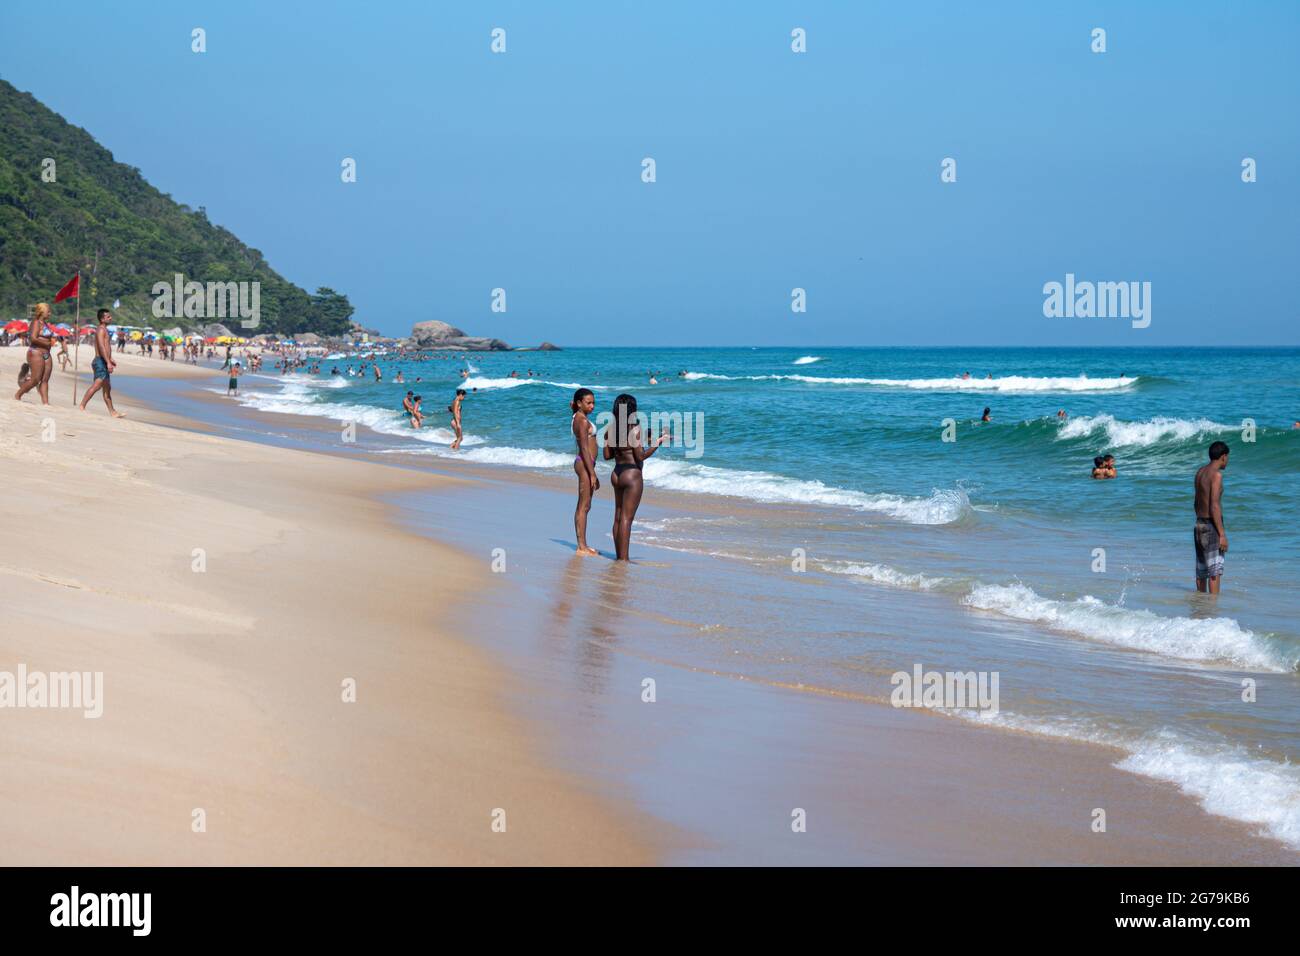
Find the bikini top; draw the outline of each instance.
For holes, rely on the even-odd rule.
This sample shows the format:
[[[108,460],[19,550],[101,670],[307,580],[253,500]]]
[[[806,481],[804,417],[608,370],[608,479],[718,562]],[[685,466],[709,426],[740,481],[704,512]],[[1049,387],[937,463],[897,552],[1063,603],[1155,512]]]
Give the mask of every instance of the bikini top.
[[[589,431],[588,432],[588,437],[595,437],[596,433],[596,429],[593,423],[592,424],[589,419],[587,422]],[[573,420],[576,420],[577,413],[575,412],[571,419],[571,425]]]

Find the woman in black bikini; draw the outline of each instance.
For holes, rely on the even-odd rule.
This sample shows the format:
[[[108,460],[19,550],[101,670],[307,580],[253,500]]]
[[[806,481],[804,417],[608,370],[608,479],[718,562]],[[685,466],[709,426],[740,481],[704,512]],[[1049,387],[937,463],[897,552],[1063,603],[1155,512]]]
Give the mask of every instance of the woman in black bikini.
[[[43,404],[49,405],[49,382],[53,368],[50,351],[54,341],[48,330],[48,318],[50,314],[50,305],[40,302],[35,308],[35,313],[29,329],[29,348],[27,354],[27,361],[31,369],[30,377],[17,391],[15,399],[20,400],[30,389],[37,388]]]
[[[643,447],[643,439],[640,425],[636,422],[637,404],[634,396],[622,394],[615,399],[612,420],[607,427],[603,457],[616,461],[611,480],[615,495],[615,510],[613,533],[617,560],[628,560],[631,529],[643,492],[642,463],[672,437],[667,429],[647,447]]]
[[[577,451],[573,467],[578,479],[578,495],[574,518],[574,524],[578,554],[584,556],[597,555],[596,549],[589,547],[586,541],[587,519],[594,493],[601,486],[595,469],[596,451],[596,428],[588,419],[594,408],[594,396],[591,390],[581,387],[574,394],[571,404],[573,412],[571,431],[576,443]]]

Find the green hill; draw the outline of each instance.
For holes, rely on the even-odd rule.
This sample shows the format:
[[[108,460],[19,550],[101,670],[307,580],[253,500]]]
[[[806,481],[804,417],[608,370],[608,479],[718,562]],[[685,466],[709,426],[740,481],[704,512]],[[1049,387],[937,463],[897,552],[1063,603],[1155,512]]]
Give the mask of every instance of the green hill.
[[[256,332],[340,334],[347,331],[353,309],[344,295],[322,288],[313,296],[276,273],[257,250],[208,220],[205,210],[179,204],[147,183],[138,169],[120,163],[87,132],[71,125],[32,97],[0,79],[0,319],[21,315],[29,303],[48,300],[80,268],[82,272],[82,312],[120,300],[119,321],[140,325],[188,327],[218,320],[238,331],[236,319],[155,319],[152,313],[154,283],[173,280],[176,273],[196,282],[260,282],[261,318]],[[55,182],[42,181],[45,158],[55,160]]]

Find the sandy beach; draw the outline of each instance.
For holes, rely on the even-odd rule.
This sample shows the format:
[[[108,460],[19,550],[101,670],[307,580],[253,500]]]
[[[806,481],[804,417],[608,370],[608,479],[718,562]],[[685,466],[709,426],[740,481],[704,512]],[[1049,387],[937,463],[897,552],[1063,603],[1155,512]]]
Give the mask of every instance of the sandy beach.
[[[5,863],[139,864],[513,864],[770,863],[1125,864],[1294,863],[1295,854],[1163,785],[1117,770],[1111,749],[978,728],[865,700],[653,659],[638,649],[636,621],[614,634],[598,615],[635,605],[633,569],[554,555],[549,524],[564,524],[564,489],[548,479],[510,478],[511,509],[500,508],[501,477],[470,468],[438,475],[411,459],[400,467],[207,435],[203,422],[133,400],[136,376],[219,379],[213,371],[126,355],[115,400],[130,418],[112,422],[99,403],[83,414],[70,406],[70,379],[56,372],[51,404],[0,402],[0,477],[11,490],[3,505],[11,527],[25,527],[33,500],[41,510],[40,533],[7,538],[0,561],[7,587],[0,670],[104,672],[104,716],[89,720],[76,711],[16,710],[3,714],[14,770],[3,785]],[[478,544],[508,535],[515,573],[495,576]],[[646,672],[656,674],[666,702],[648,710],[638,693]],[[245,424],[266,429],[285,417],[230,406]],[[0,373],[12,382],[21,350],[0,350]],[[808,811],[810,830],[795,837],[789,826],[793,807]],[[1110,814],[1106,835],[1088,826],[1097,806]],[[407,499],[424,502],[416,522],[398,514]],[[191,831],[194,809],[206,811],[206,833]],[[356,703],[342,702],[343,681],[356,680]],[[491,829],[496,809],[506,810],[506,833]]]
[[[129,419],[111,421],[98,399],[87,414],[71,406],[71,377],[54,373],[51,403],[0,401],[0,467],[6,535],[0,553],[5,598],[0,670],[103,672],[103,716],[87,719],[79,710],[13,709],[2,714],[9,770],[0,791],[5,810],[0,859],[5,864],[627,864],[653,861],[645,818],[592,796],[578,780],[539,761],[532,731],[502,706],[514,694],[505,670],[450,632],[445,608],[478,592],[486,572],[431,542],[398,529],[372,495],[438,485],[435,476],[227,440],[169,427],[177,422],[131,401],[132,375],[212,375],[177,363],[119,357],[117,404]],[[23,350],[0,349],[0,377],[12,384]],[[496,811],[505,810],[505,833],[492,829]],[[347,680],[355,681],[355,703],[342,700]],[[206,830],[194,833],[195,810],[203,810]]]

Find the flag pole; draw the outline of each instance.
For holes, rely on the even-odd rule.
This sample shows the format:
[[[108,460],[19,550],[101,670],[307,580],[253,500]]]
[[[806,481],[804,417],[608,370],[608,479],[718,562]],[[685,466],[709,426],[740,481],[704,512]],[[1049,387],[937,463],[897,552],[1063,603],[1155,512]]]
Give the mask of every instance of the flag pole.
[[[77,405],[77,392],[79,384],[79,363],[80,329],[79,315],[80,297],[80,286],[79,279],[80,273],[78,268],[77,275],[77,287],[78,291],[76,309],[76,317],[74,321],[74,333],[75,338],[74,355],[74,376],[73,405]]]

